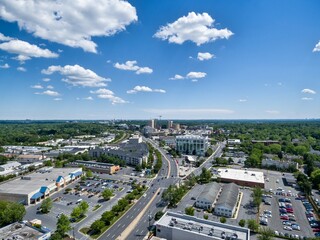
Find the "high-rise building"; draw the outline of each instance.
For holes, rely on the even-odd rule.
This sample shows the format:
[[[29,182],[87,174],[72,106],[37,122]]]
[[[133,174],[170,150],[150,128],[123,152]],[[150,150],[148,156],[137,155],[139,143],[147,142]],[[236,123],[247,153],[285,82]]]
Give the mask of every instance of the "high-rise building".
[[[168,120],[167,126],[168,130],[169,128],[173,128],[173,121],[172,120]]]
[[[151,128],[155,128],[156,124],[155,126],[156,122],[155,119],[151,119],[149,122],[148,126],[153,127]]]

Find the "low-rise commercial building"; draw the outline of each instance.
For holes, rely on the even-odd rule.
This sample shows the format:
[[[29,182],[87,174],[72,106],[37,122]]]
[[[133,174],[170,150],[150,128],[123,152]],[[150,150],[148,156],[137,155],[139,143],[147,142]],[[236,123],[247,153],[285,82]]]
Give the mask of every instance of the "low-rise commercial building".
[[[204,137],[199,135],[181,135],[176,137],[176,150],[183,154],[189,154],[201,156],[204,156],[209,147],[209,141],[207,136]]]
[[[18,169],[21,165],[21,163],[14,161],[10,161],[12,162],[7,162],[6,164],[0,165],[0,171],[6,171]]]
[[[272,167],[278,169],[287,169],[291,168],[298,169],[298,163],[293,161],[285,161],[275,160],[268,158],[264,158],[266,159],[263,159],[261,164],[263,168],[264,167]]]
[[[32,226],[31,224],[23,222],[16,222],[1,228],[0,229],[0,239],[4,239],[9,240],[13,239],[26,240],[45,240],[50,239],[51,234],[51,230],[44,227],[38,228]]]
[[[44,155],[40,155],[26,154],[22,154],[18,156],[17,157],[17,161],[23,164],[38,162],[39,162],[45,159],[47,157]]]
[[[263,172],[253,171],[238,169],[225,168],[221,168],[219,169],[218,170],[218,174],[221,181],[229,183],[232,182],[239,185],[243,186],[254,187],[259,187],[264,188],[265,183],[264,178]]]
[[[215,214],[220,216],[229,217],[229,218],[234,216],[236,209],[237,204],[239,197],[239,188],[236,184],[232,183],[230,183],[223,186],[221,193],[216,204],[215,203],[214,212]]]
[[[240,145],[241,144],[241,140],[239,139],[228,139],[227,142],[228,145]]]
[[[221,190],[221,188],[220,184],[213,182],[208,184],[207,184],[204,189],[197,198],[195,203],[196,207],[208,210],[211,210],[214,206],[214,205],[218,198]]]
[[[103,173],[112,174],[119,170],[121,166],[108,163],[99,162],[93,161],[89,161],[77,160],[69,163],[68,166],[77,167],[83,166],[92,171],[95,172]]]
[[[82,168],[42,168],[36,172],[31,174],[26,175],[14,180],[0,184],[0,200],[5,200],[17,202],[27,205],[36,203],[58,191],[77,179],[82,175]]]
[[[198,218],[192,216],[186,215],[170,212],[166,212],[156,223],[156,237],[163,238],[169,240],[219,240],[223,239],[238,240],[250,240],[250,231],[248,228],[244,228],[227,224],[207,220]]]

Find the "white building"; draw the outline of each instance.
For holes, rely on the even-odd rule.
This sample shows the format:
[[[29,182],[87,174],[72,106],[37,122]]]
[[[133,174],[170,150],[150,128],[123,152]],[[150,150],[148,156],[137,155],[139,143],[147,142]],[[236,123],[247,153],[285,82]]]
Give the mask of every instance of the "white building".
[[[11,162],[6,163],[8,164],[0,165],[0,171],[9,171],[13,170],[18,169],[21,164],[21,163],[15,161],[11,161]]]
[[[209,147],[209,141],[207,136],[205,137],[197,135],[181,135],[176,137],[176,150],[184,154],[189,154],[201,156],[204,156]]]
[[[240,145],[241,143],[240,139],[228,139],[227,142],[228,145]]]
[[[228,183],[232,182],[242,186],[255,187],[265,188],[264,187],[265,182],[264,180],[264,176],[263,172],[254,171],[250,171],[246,169],[242,170],[243,169],[222,168],[219,168],[218,171],[219,178],[220,178],[222,182],[226,182]]]
[[[236,210],[236,206],[238,201],[239,195],[239,188],[236,184],[232,183],[231,183],[224,185],[218,200],[216,204],[215,203],[214,213],[219,216],[229,217],[229,218],[233,216]]]
[[[176,213],[170,212],[166,212],[156,223],[156,236],[159,238],[163,238],[169,240],[219,240],[223,239],[236,240],[250,240],[250,229],[223,223],[211,221],[194,217],[195,216],[184,215]]]
[[[204,189],[200,194],[196,200],[196,204],[195,202],[196,207],[208,210],[211,210],[214,206],[215,203],[218,198],[221,188],[221,186],[217,183],[213,182],[206,185]]]

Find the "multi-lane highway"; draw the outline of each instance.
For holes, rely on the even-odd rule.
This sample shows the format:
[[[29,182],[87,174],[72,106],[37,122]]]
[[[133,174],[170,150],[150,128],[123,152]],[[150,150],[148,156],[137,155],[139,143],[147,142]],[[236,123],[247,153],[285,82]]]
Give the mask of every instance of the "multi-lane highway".
[[[162,168],[157,176],[154,180],[150,182],[150,186],[144,195],[140,198],[136,204],[132,207],[112,226],[98,239],[115,239],[120,236],[121,239],[121,235],[130,225],[134,219],[136,219],[139,214],[148,204],[151,200],[154,195],[156,194],[155,198],[150,204],[149,209],[154,209],[156,202],[158,202],[161,196],[162,189],[166,188],[171,184],[175,184],[177,181],[177,168],[176,164],[174,160],[167,157],[162,150],[157,147],[153,142],[149,142],[161,152],[164,159],[163,160]],[[146,235],[147,231],[146,225],[143,230],[141,227],[141,232],[138,231],[139,239],[142,239],[141,235]],[[147,210],[147,213],[142,217],[142,221],[145,221],[145,217],[146,217],[149,210]],[[134,229],[131,233],[135,234],[136,232]],[[159,195],[157,192],[160,187]]]

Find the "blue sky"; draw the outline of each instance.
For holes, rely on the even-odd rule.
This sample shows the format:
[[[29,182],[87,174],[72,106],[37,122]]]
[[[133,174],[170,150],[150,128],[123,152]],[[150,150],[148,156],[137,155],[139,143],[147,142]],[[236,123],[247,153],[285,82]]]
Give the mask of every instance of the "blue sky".
[[[1,92],[0,119],[152,119],[161,115],[163,119],[282,119],[319,118],[320,64],[320,2],[316,0],[264,0],[214,1],[210,0],[142,1],[99,0],[95,1],[41,1],[3,0],[0,4],[0,86]]]

